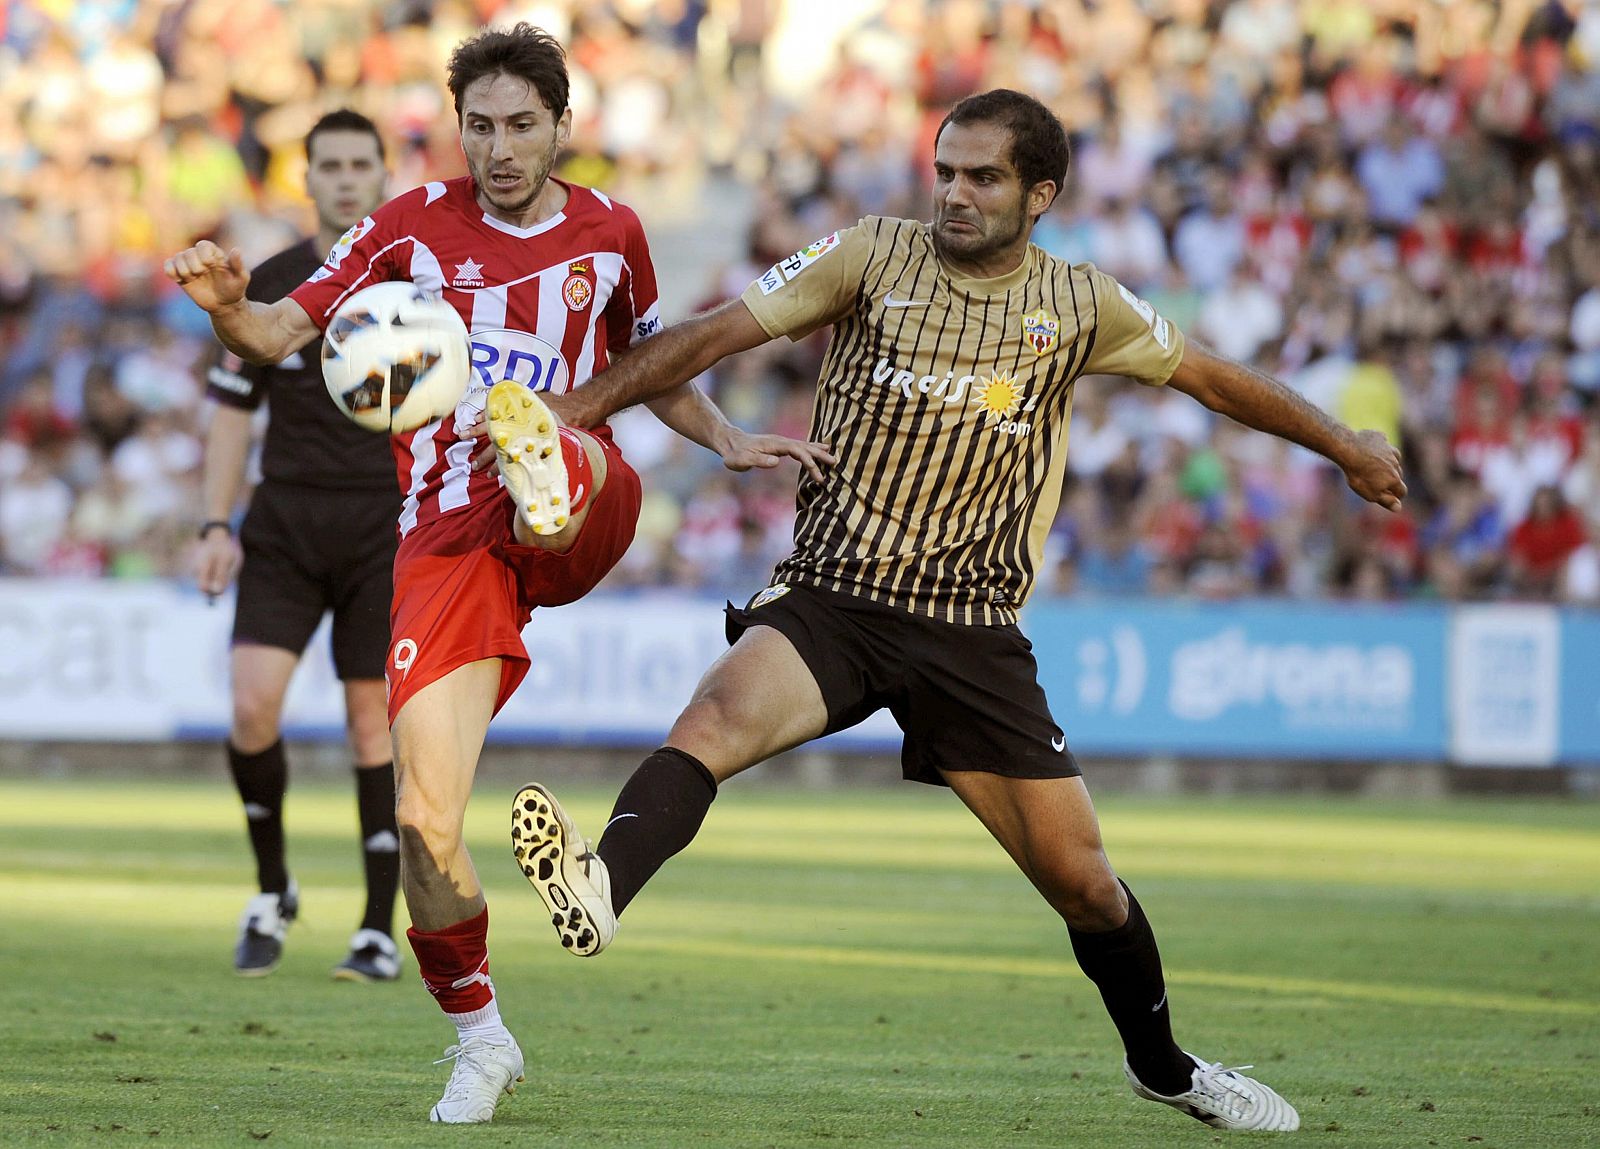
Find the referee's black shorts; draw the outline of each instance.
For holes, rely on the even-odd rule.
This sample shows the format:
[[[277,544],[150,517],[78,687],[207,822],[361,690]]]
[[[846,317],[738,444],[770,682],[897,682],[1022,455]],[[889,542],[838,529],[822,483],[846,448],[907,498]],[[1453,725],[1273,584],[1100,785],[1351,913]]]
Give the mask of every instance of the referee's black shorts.
[[[792,583],[783,590],[773,586],[755,596],[747,608],[727,607],[727,634],[731,644],[750,626],[767,625],[786,635],[816,679],[828,712],[827,734],[851,727],[882,708],[888,708],[905,734],[901,762],[905,779],[944,786],[940,771],[979,771],[1020,778],[1078,777],[1082,771],[1049,711],[1030,643],[1016,625],[968,626],[935,620],[865,598]]]
[[[333,490],[267,481],[256,489],[239,536],[244,555],[238,587],[232,642],[268,645],[301,655],[326,611],[333,614],[331,642],[334,666],[340,679],[382,679],[387,658],[398,496],[394,491]]]

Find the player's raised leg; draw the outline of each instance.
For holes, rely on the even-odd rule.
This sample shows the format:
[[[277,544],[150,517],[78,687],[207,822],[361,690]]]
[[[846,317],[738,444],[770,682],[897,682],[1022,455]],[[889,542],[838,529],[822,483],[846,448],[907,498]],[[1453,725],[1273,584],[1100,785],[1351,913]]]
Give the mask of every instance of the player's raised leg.
[[[289,777],[280,728],[283,701],[298,658],[294,652],[265,644],[239,643],[231,651],[232,722],[227,747],[229,769],[244,808],[249,837],[256,864],[259,893],[250,899],[241,915],[234,959],[235,971],[244,977],[262,977],[274,972],[281,958],[286,931],[298,913],[298,890],[287,868],[282,810]]]
[[[755,625],[707,670],[663,747],[647,757],[621,790],[597,849],[592,852],[554,796],[541,786],[525,787],[512,806],[513,853],[544,902],[564,947],[581,957],[597,954],[612,940],[616,919],[651,876],[672,856],[688,845],[702,824],[720,782],[773,755],[820,735],[827,726],[827,710],[812,674],[789,640],[775,629]]]
[[[359,982],[393,981],[398,977],[402,958],[393,938],[393,910],[399,884],[399,847],[392,746],[387,719],[386,687],[382,677],[345,680],[345,692],[348,740],[353,758],[366,897],[363,916],[345,957],[331,972],[336,980]]]
[[[496,449],[501,473],[517,509],[516,536],[520,543],[564,551],[573,544],[585,518],[588,506],[606,480],[607,463],[603,451],[590,433],[563,426],[535,392],[509,379],[496,384],[488,393],[486,409],[490,438]]]
[[[945,780],[992,833],[1067,925],[1074,953],[1084,972],[1096,985],[1126,1048],[1125,1073],[1138,1096],[1167,1103],[1216,1128],[1291,1132],[1299,1127],[1296,1110],[1272,1089],[1231,1069],[1204,1062],[1181,1049],[1173,1038],[1161,960],[1152,929],[1138,901],[1115,874],[1106,858],[1092,802],[1081,778],[1015,778],[985,772],[943,770]]]
[[[500,685],[501,661],[492,657],[461,666],[420,689],[402,705],[393,726],[402,885],[413,925],[407,933],[425,985],[458,1031],[458,1041],[444,1056],[455,1063],[446,1090],[429,1115],[434,1122],[467,1123],[491,1121],[501,1093],[510,1093],[523,1076],[523,1054],[501,1019],[490,977],[487,945],[488,913],[483,892],[463,839],[463,821],[478,758]]]

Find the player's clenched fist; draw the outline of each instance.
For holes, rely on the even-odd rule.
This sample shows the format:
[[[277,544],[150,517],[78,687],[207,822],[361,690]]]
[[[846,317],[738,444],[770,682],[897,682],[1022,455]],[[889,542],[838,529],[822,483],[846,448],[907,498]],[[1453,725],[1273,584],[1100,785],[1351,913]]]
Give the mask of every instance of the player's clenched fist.
[[[164,262],[164,273],[182,288],[196,304],[209,313],[238,303],[243,300],[250,277],[243,264],[242,253],[236,247],[226,252],[208,239],[195,244]]]
[[[1377,430],[1365,430],[1356,434],[1356,451],[1353,458],[1345,462],[1343,467],[1350,487],[1363,498],[1393,511],[1399,510],[1407,489],[1403,480],[1400,452]]]

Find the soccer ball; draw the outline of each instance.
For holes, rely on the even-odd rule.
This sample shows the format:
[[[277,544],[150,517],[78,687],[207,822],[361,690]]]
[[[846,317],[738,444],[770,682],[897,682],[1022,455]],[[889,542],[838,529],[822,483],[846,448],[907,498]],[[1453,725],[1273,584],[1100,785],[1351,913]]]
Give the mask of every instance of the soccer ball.
[[[330,395],[343,413],[358,425],[372,431],[399,433],[415,429],[450,413],[462,399],[470,377],[470,348],[467,328],[454,308],[408,281],[380,283],[355,293],[339,307],[324,334],[321,370]]]

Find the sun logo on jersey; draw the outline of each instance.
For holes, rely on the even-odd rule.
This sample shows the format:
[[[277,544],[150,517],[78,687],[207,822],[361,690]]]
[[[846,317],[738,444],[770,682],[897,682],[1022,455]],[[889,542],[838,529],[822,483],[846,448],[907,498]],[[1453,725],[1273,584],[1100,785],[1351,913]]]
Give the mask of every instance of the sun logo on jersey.
[[[977,406],[989,425],[994,426],[1012,418],[1018,411],[1023,399],[1022,388],[1014,378],[1001,371],[986,379],[980,379],[974,385],[972,403]]]
[[[1036,404],[1037,398],[1030,399],[1026,397],[1023,385],[1014,377],[1002,371],[998,371],[986,379],[980,379],[974,382],[971,402],[976,408],[986,427],[993,429],[998,434],[1010,436],[1026,436],[1032,433],[1032,425],[1026,415]],[[1024,415],[1018,419],[1019,411]]]

